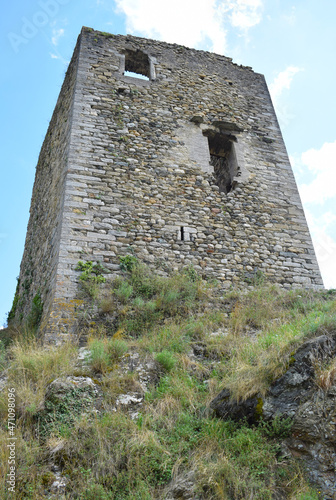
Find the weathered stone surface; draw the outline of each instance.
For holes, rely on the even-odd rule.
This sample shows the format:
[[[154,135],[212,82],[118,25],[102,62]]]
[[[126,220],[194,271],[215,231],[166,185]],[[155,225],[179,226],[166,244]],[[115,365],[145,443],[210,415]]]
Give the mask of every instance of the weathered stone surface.
[[[137,418],[144,402],[145,393],[149,390],[149,386],[158,382],[159,376],[157,365],[151,357],[147,356],[145,357],[141,356],[136,352],[129,352],[121,358],[116,373],[121,377],[128,373],[133,373],[136,375],[138,382],[138,386],[136,389],[123,394],[119,394],[116,400],[114,410],[120,409],[127,412],[133,420]]]
[[[69,376],[65,378],[58,378],[49,384],[45,396],[45,401],[46,401],[56,406],[60,404],[68,398],[69,393],[73,393],[75,390],[77,399],[80,398],[85,401],[85,405],[83,403],[83,411],[85,406],[85,411],[90,411],[100,407],[100,402],[101,390],[93,381],[90,377],[83,377]]]
[[[293,356],[293,364],[286,373],[271,386],[263,405],[263,417],[267,420],[271,419],[278,415],[286,417],[297,417],[297,413],[299,408],[312,398],[312,394],[316,392],[317,388],[315,378],[315,366],[322,366],[336,354],[336,344],[335,337],[331,337],[324,335],[304,343]]]
[[[184,474],[178,475],[169,485],[165,492],[164,498],[167,500],[201,500],[201,498],[196,492],[195,484],[196,484],[194,471],[191,471]]]

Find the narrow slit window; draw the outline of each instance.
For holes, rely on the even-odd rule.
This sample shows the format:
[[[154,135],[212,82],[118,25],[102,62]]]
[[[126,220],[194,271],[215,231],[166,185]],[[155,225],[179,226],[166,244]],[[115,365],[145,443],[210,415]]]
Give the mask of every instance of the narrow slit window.
[[[125,55],[125,68],[124,75],[129,76],[134,78],[138,78],[149,81],[150,77],[150,63],[148,55],[139,50],[134,51],[130,50],[126,50]]]
[[[184,241],[184,228],[185,227],[181,226],[180,231],[180,237],[181,241]]]

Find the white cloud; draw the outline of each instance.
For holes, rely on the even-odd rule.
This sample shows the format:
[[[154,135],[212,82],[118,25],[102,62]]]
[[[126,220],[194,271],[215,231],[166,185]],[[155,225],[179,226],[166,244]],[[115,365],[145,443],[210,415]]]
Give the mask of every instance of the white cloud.
[[[310,183],[305,183],[300,186],[300,192],[303,203],[317,203],[322,204],[327,200],[335,198],[335,207],[336,205],[336,141],[332,143],[324,143],[320,150],[312,149],[305,152],[301,155],[301,162],[308,167],[308,169],[314,177]]]
[[[336,288],[336,173],[336,141],[332,143],[324,143],[320,149],[311,149],[293,158],[293,167],[296,173],[299,173],[299,190],[311,234],[324,283],[327,288]],[[306,180],[308,175],[309,181]]]
[[[57,46],[60,38],[64,35],[65,31],[63,28],[59,28],[61,29],[53,29],[52,32],[52,44],[55,46]]]
[[[314,236],[313,240],[318,262],[324,283],[326,288],[336,288],[336,240],[331,238],[329,235],[321,231]]]
[[[331,212],[327,212],[321,215],[323,216],[318,216],[312,211],[306,208],[305,212],[314,245],[316,255],[325,286],[327,288],[336,288],[336,236],[331,237],[328,233],[332,227],[331,227],[336,221],[336,215]]]
[[[276,112],[279,121],[281,126],[286,126],[292,117],[293,117],[288,110],[282,99],[284,92],[285,91],[290,89],[293,79],[295,75],[304,69],[294,66],[288,66],[285,70],[281,72],[274,78],[273,82],[269,85],[269,89]]]
[[[232,27],[237,27],[241,29],[246,30],[258,24],[261,20],[262,4],[262,0],[237,0],[234,2],[230,2],[232,7],[231,21]]]
[[[68,65],[70,61],[67,60],[63,58],[63,57],[56,49],[56,53],[52,52],[50,52],[50,57],[55,60],[60,60],[63,64],[67,66]]]
[[[293,79],[295,75],[304,69],[294,66],[289,66],[283,71],[279,73],[277,77],[275,77],[274,81],[269,85],[269,89],[275,106],[278,101],[284,90],[289,90]]]
[[[178,43],[188,46],[198,48],[203,41],[210,40],[211,44],[210,49],[218,53],[224,53],[226,49],[226,36],[227,32],[225,25],[230,22],[234,27],[245,30],[258,23],[261,18],[260,11],[262,4],[262,0],[173,0],[166,1],[149,0],[116,0],[117,11],[126,14],[126,28],[129,33],[138,33],[151,38],[157,38],[173,43]]]

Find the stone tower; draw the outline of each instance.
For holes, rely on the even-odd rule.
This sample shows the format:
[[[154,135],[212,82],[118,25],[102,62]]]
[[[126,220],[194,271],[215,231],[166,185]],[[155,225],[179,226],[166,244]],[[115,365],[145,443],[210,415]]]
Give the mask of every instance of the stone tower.
[[[226,57],[177,45],[129,36],[117,36],[82,28],[38,161],[25,247],[16,299],[16,319],[20,320],[28,314],[34,297],[38,294],[44,304],[42,326],[50,342],[67,335],[75,307],[79,272],[75,268],[79,260],[101,261],[112,275],[120,272],[119,257],[131,253],[149,265],[165,271],[191,265],[202,275],[216,278],[224,289],[234,285],[243,285],[257,273],[287,289],[294,286],[322,287],[322,281],[295,181],[264,77],[250,68],[237,65]]]

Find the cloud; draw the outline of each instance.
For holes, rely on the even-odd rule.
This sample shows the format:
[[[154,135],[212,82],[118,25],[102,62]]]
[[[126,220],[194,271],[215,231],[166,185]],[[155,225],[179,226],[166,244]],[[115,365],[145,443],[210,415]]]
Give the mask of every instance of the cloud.
[[[65,59],[60,53],[56,51],[56,53],[50,52],[50,57],[55,60],[60,60],[63,64],[67,66],[68,65],[70,61]]]
[[[336,288],[336,241],[326,234],[320,231],[314,238],[314,245],[320,269],[324,283],[326,288]]]
[[[65,31],[63,28],[59,28],[61,29],[53,29],[52,32],[52,44],[55,46],[57,46],[60,38],[64,35]]]
[[[320,149],[311,149],[301,154],[300,156],[296,155],[291,159],[295,173],[298,174],[298,185],[307,220],[312,237],[316,253],[324,283],[327,288],[336,288],[336,214],[335,210],[336,202],[336,139],[335,142],[323,144]],[[309,181],[306,180],[308,175]]]
[[[237,27],[243,30],[246,30],[256,25],[261,21],[262,14],[262,0],[238,0],[235,2],[231,2],[232,8],[232,12],[230,17],[232,26]]]
[[[271,96],[276,112],[279,121],[281,126],[286,126],[293,117],[288,110],[288,109],[282,98],[285,91],[290,89],[292,82],[296,74],[304,70],[302,68],[295,66],[288,66],[285,70],[281,72],[274,78],[273,82],[269,85],[269,89]]]
[[[303,203],[309,204],[314,203],[323,204],[327,200],[335,198],[335,207],[336,205],[336,141],[332,143],[324,143],[320,149],[311,149],[301,154],[301,163],[306,166],[313,176],[313,180],[309,183],[302,183],[300,186],[300,192]]]
[[[326,212],[320,216],[318,216],[311,210],[305,208],[305,212],[314,245],[316,255],[325,286],[327,288],[336,288],[336,237],[332,237],[328,233],[332,228],[336,221],[336,215],[330,211]]]
[[[285,90],[289,90],[294,77],[298,72],[303,71],[303,69],[295,66],[288,66],[284,71],[280,72],[274,80],[269,86],[270,91],[274,105],[276,106],[281,96]]]
[[[127,32],[141,34],[147,37],[160,39],[173,43],[179,43],[191,47],[199,48],[200,44],[210,40],[210,50],[223,54],[227,47],[227,22],[239,29],[246,30],[260,21],[261,17],[260,11],[262,4],[262,0],[168,0],[164,1],[152,0],[116,0],[117,11],[125,14]]]

